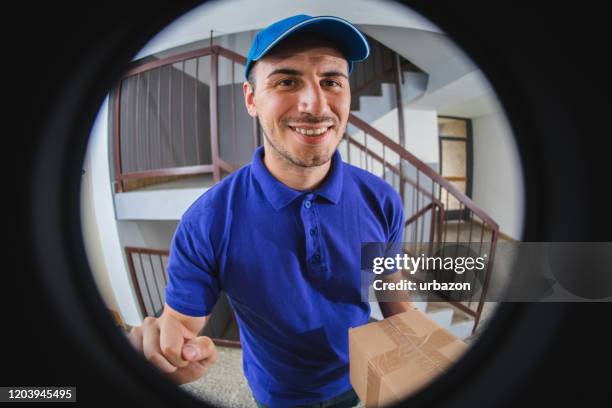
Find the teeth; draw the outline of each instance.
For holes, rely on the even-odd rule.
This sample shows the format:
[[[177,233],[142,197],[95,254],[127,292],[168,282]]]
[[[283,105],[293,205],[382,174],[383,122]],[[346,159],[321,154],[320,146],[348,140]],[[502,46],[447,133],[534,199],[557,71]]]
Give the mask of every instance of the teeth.
[[[329,129],[326,127],[322,127],[324,128],[314,129],[313,129],[291,128],[298,132],[305,135],[320,135]]]

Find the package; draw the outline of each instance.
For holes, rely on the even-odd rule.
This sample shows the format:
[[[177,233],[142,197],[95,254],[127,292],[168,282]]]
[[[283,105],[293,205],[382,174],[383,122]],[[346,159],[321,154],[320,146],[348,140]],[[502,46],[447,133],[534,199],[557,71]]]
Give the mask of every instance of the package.
[[[443,372],[466,351],[467,345],[432,320],[424,313],[416,308],[385,319],[358,327],[349,329],[350,376],[353,387],[363,403],[369,408],[388,406],[404,399],[421,388]]]

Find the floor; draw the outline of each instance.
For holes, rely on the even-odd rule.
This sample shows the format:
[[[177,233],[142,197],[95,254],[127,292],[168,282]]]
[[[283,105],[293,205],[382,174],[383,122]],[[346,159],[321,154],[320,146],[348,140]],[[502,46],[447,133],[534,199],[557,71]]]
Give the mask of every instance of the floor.
[[[242,364],[242,349],[238,348],[217,346],[219,356],[216,364],[212,366],[207,374],[197,381],[179,386],[183,390],[197,398],[217,407],[238,408],[257,407],[243,373]]]

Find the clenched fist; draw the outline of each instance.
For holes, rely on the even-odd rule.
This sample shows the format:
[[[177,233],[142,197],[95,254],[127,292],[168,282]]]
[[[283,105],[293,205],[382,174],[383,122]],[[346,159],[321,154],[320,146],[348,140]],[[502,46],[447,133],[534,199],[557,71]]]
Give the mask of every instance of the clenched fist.
[[[141,326],[134,327],[130,332],[128,337],[133,347],[144,355],[146,359],[150,362],[175,383],[182,384],[194,381],[202,377],[212,365],[216,362],[218,353],[213,342],[209,337],[197,336],[179,321],[170,315],[163,315],[159,318],[147,317]]]

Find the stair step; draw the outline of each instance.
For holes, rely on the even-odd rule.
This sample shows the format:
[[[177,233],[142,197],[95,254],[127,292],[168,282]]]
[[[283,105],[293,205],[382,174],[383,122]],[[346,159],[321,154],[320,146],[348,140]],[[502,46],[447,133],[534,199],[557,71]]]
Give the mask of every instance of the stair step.
[[[452,324],[460,324],[466,322],[473,322],[474,318],[473,317],[458,309],[454,308],[455,309],[455,313],[453,315]]]
[[[453,316],[453,310],[448,304],[440,303],[434,303],[430,302],[427,305],[425,312],[431,319],[443,327],[448,329],[451,324]]]
[[[445,328],[456,337],[462,340],[464,340],[472,335],[473,321],[465,321],[465,322],[454,324],[452,324],[448,327]]]

